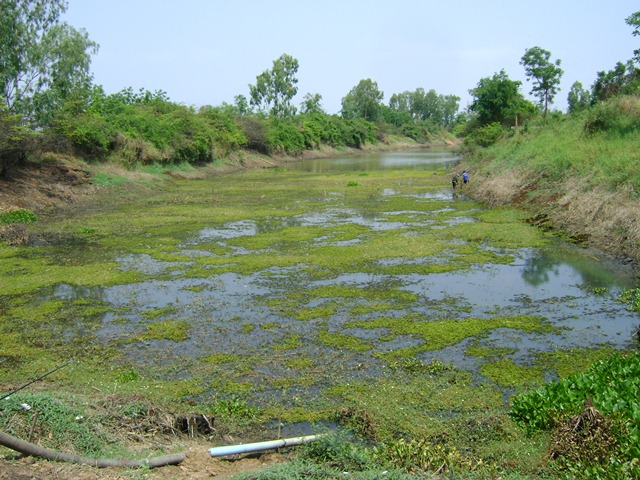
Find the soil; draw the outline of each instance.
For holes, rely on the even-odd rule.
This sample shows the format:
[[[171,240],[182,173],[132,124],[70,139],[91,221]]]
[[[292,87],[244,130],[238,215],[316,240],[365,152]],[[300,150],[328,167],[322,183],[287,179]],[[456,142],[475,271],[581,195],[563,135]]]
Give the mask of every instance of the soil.
[[[243,472],[258,470],[272,464],[285,461],[288,455],[280,453],[265,453],[254,455],[227,457],[223,459],[211,457],[208,451],[209,446],[195,443],[185,448],[186,458],[181,464],[173,466],[167,466],[145,471],[142,478],[151,480],[176,479],[228,479]],[[37,460],[32,457],[17,458],[14,454],[10,453],[0,457],[0,480],[121,480],[134,478],[133,470],[122,468],[110,468],[98,469],[92,466],[41,460]]]

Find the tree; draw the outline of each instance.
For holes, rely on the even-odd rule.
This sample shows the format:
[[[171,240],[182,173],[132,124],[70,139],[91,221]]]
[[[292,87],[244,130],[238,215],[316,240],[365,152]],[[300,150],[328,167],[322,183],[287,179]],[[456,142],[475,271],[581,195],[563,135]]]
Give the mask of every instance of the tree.
[[[297,86],[298,80],[295,76],[299,67],[298,60],[287,54],[283,54],[278,59],[273,62],[273,68],[265,71],[256,77],[256,85],[249,85],[251,98],[250,102],[252,106],[256,106],[262,111],[268,111],[269,115],[279,118],[289,117],[295,115],[297,109],[290,102],[297,93]]]
[[[385,94],[379,90],[377,83],[369,79],[362,79],[342,100],[342,117],[350,119],[362,118],[366,120],[374,122],[378,120],[380,116],[380,112],[381,102]]]
[[[580,82],[576,81],[572,86],[570,91],[568,95],[568,109],[569,113],[576,113],[585,109],[590,105],[591,101],[591,95],[589,91],[585,90]]]
[[[318,93],[314,94],[308,93],[303,97],[303,101],[301,105],[301,113],[325,113],[322,107],[322,95]]]
[[[435,126],[445,128],[452,124],[459,107],[460,98],[452,95],[440,95],[433,89],[427,92],[422,88],[417,88],[414,92],[407,91],[392,95],[389,102],[389,108],[394,112],[406,114],[410,116],[414,122],[421,121],[426,121]]]
[[[632,35],[636,36],[640,36],[640,10],[631,15],[625,20],[628,25],[634,28]],[[636,49],[634,52],[634,58],[636,63],[640,63],[640,49]]]
[[[60,15],[66,10],[67,5],[65,0],[0,0],[0,83],[5,104],[15,113],[21,113],[31,120],[38,120],[42,123],[46,123],[68,98],[82,90],[87,91],[92,83],[89,68],[92,54],[97,51],[98,45],[89,39],[85,31],[76,29],[59,20]]]
[[[405,112],[410,113],[412,104],[412,92],[407,91],[397,94],[395,93],[391,95],[389,102],[389,108],[397,112]]]
[[[248,114],[250,111],[249,103],[247,99],[244,95],[236,95],[234,98],[234,108],[237,113],[242,116]]]
[[[497,123],[504,125],[514,125],[517,117],[531,112],[535,107],[525,100],[520,91],[521,82],[509,79],[505,71],[502,70],[491,77],[482,78],[478,83],[476,88],[468,91],[474,98],[468,109],[477,115],[477,122],[482,126]]]
[[[618,62],[613,70],[607,72],[603,71],[597,73],[597,77],[592,87],[592,97],[594,101],[604,101],[615,96],[640,94],[640,68],[635,67],[634,62],[630,60],[625,64]]]
[[[549,103],[552,103],[554,98],[557,93],[563,71],[560,67],[561,62],[559,59],[554,62],[550,62],[551,53],[537,46],[526,50],[525,53],[521,59],[520,64],[524,66],[528,81],[532,81],[532,89],[530,93],[539,98],[540,103],[543,107],[545,120],[547,115]]]
[[[448,95],[442,96],[441,94],[440,98],[440,102],[442,110],[442,126],[447,129],[456,123],[456,119],[459,109],[460,97],[453,95]]]

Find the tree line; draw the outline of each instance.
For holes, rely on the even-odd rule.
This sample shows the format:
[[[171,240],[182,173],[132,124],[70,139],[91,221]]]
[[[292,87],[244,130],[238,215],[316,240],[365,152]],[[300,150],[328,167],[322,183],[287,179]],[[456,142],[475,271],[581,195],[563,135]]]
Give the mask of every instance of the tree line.
[[[100,85],[95,85],[90,71],[91,56],[99,49],[84,30],[78,30],[59,19],[67,7],[66,0],[0,0],[0,81],[3,97],[0,106],[0,173],[6,173],[10,164],[22,162],[38,149],[78,153],[90,159],[114,161],[130,166],[151,163],[208,163],[242,149],[250,149],[261,153],[294,155],[324,145],[360,148],[365,144],[378,142],[391,135],[409,137],[420,142],[428,141],[433,134],[444,130],[463,136],[468,144],[485,145],[495,141],[505,130],[539,117],[546,121],[563,73],[560,60],[551,61],[551,53],[539,47],[527,49],[521,60],[537,105],[526,99],[520,90],[521,82],[511,80],[504,70],[482,79],[469,92],[474,99],[465,111],[460,112],[459,97],[421,88],[392,94],[387,104],[383,104],[384,94],[373,79],[363,79],[342,98],[340,114],[328,114],[323,110],[321,93],[306,93],[298,107],[293,102],[297,92],[299,61],[286,53],[282,55],[249,86],[249,96],[237,95],[233,103],[195,108],[171,101],[165,92],[127,88],[114,94],[106,94]],[[636,51],[633,58],[625,63],[619,62],[612,71],[598,73],[590,92],[575,82],[568,97],[570,115],[613,96],[640,93],[640,52]],[[633,35],[639,35],[640,15],[639,11],[625,20],[634,28]]]

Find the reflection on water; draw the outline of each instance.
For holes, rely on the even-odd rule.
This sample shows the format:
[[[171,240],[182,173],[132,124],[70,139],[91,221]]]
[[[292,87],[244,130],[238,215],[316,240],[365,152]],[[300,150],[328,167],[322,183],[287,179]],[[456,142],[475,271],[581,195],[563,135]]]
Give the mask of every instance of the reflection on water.
[[[410,170],[419,170],[434,171],[442,168],[447,169],[452,168],[460,159],[449,151],[439,151],[427,150],[421,151],[366,154],[340,158],[306,160],[287,164],[286,168],[292,170],[318,173],[335,172],[363,172],[395,169]]]

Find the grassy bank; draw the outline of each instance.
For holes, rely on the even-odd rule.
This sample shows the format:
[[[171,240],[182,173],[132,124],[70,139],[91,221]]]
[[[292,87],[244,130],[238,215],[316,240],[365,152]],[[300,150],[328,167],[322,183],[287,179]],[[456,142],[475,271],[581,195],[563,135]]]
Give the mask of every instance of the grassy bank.
[[[542,226],[563,231],[569,237],[636,262],[640,261],[640,206],[638,199],[640,190],[640,98],[631,96],[618,98],[597,106],[579,116],[569,116],[550,119],[548,125],[538,125],[512,132],[509,137],[486,149],[474,152],[467,157],[466,164],[474,176],[470,191],[474,197],[492,206],[516,203],[531,209],[534,221]]]

